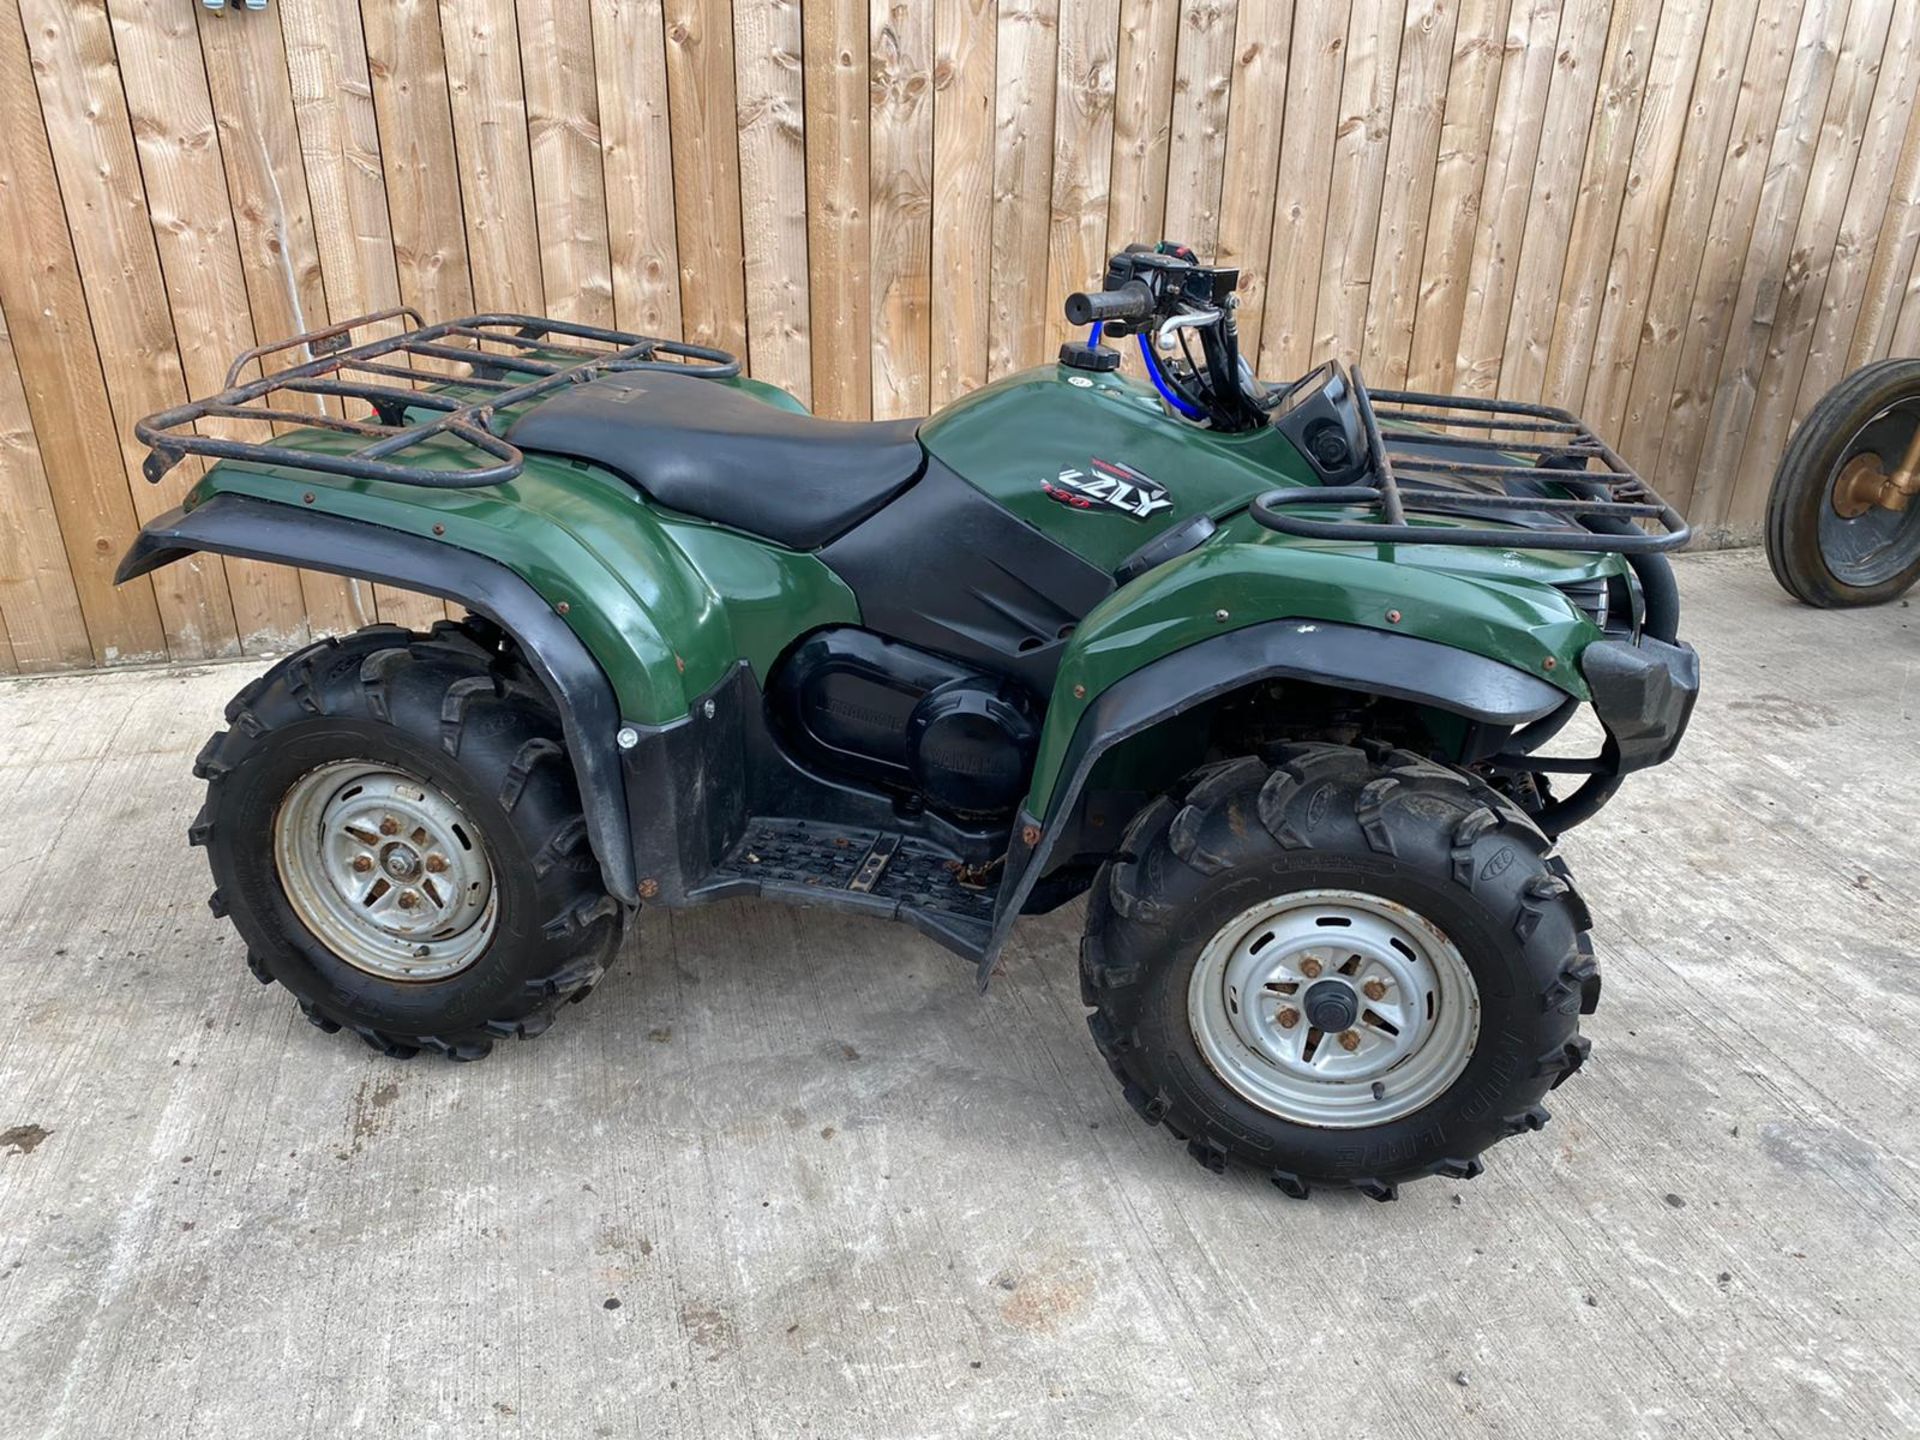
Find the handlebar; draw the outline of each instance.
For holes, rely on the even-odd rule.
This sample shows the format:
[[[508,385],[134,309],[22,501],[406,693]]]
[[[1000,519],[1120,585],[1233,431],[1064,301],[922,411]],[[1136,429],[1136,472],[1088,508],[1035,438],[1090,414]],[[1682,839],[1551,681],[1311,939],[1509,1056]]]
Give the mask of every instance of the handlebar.
[[[1065,302],[1065,312],[1068,322],[1075,326],[1109,322],[1138,322],[1150,319],[1156,311],[1156,299],[1148,285],[1139,280],[1132,280],[1115,290],[1104,290],[1092,293],[1076,292],[1068,296]]]

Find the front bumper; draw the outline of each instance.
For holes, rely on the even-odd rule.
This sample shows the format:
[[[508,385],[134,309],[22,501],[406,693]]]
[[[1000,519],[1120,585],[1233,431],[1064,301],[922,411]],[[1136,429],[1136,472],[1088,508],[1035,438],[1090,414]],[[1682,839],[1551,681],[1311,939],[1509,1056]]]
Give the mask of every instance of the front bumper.
[[[1685,644],[1670,644],[1644,636],[1635,641],[1602,640],[1586,646],[1579,663],[1589,688],[1595,712],[1607,734],[1611,773],[1619,775],[1661,764],[1672,756],[1685,733],[1700,688],[1698,653]]]

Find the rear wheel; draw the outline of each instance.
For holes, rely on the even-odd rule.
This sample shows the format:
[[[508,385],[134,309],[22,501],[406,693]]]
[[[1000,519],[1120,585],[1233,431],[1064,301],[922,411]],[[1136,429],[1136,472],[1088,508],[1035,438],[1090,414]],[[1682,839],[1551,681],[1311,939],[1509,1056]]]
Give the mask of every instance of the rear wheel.
[[[428,636],[380,626],[296,652],[248,687],[228,706],[229,729],[212,737],[195,766],[209,793],[190,838],[207,848],[216,886],[211,906],[239,929],[257,978],[286,986],[315,1026],[349,1030],[383,1053],[404,1057],[426,1048],[460,1060],[481,1058],[497,1038],[538,1034],[563,1000],[585,998],[618,941],[622,915],[600,884],[559,722],[543,690],[474,630],[442,623]]]
[[[1898,473],[1920,431],[1920,361],[1900,359],[1872,364],[1847,377],[1820,401],[1797,432],[1779,466],[1769,496],[1765,535],[1767,554],[1777,579],[1789,593],[1808,604],[1828,608],[1878,604],[1898,598],[1920,578],[1920,497],[1905,497],[1889,481]]]
[[[1488,1145],[1545,1123],[1544,1093],[1579,1068],[1589,1049],[1577,1026],[1598,1000],[1599,977],[1586,941],[1587,916],[1547,838],[1511,802],[1467,776],[1404,751],[1312,744],[1284,747],[1273,764],[1247,758],[1203,771],[1144,811],[1095,885],[1082,952],[1083,993],[1094,1037],[1138,1112],[1184,1139],[1192,1156],[1215,1171],[1234,1161],[1258,1168],[1286,1193],[1303,1198],[1313,1186],[1348,1186],[1387,1200],[1400,1182],[1430,1174],[1472,1177]]]

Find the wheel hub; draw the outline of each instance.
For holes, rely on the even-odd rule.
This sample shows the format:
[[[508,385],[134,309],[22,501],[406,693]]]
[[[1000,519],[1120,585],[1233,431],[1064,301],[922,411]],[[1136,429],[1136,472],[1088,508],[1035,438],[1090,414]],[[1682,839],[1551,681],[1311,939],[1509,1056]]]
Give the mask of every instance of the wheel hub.
[[[1220,1079],[1245,1100],[1286,1120],[1325,1129],[1379,1125],[1411,1113],[1439,1097],[1464,1071],[1479,1034],[1479,995],[1463,956],[1442,931],[1409,907],[1363,892],[1331,889],[1295,892],[1254,905],[1220,929],[1196,960],[1189,991],[1189,1021],[1199,1053]]]
[[[1305,993],[1303,1008],[1310,1024],[1324,1031],[1339,1033],[1351,1027],[1360,1014],[1358,998],[1350,985],[1342,980],[1324,979],[1314,983]]]
[[[284,796],[274,821],[274,854],[283,891],[299,919],[316,938],[349,964],[386,980],[441,980],[474,964],[491,940],[497,916],[494,874],[477,829],[452,800],[420,779],[370,761],[345,761],[322,766],[298,780]]]
[[[1837,473],[1829,500],[1834,512],[1843,519],[1858,519],[1879,505],[1890,510],[1904,509],[1909,497],[1896,486],[1890,485],[1882,460],[1877,454],[1869,452],[1853,456]]]
[[[395,844],[387,847],[383,863],[387,873],[397,879],[409,879],[420,873],[421,865],[419,857],[411,848],[404,845]]]
[[[1920,492],[1920,418],[1914,401],[1902,401],[1878,413],[1857,430],[1841,452],[1846,458],[1835,467],[1827,484],[1825,503],[1817,509],[1816,536],[1821,562],[1839,584],[1860,588],[1878,585],[1905,571],[1920,554],[1920,506],[1911,503]]]

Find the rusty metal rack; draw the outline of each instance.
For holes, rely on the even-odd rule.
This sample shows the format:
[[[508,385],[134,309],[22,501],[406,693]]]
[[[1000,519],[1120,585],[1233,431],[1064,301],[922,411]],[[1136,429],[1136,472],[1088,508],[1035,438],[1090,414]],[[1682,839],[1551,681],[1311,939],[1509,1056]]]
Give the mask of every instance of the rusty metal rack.
[[[218,394],[148,416],[135,426],[136,436],[151,449],[142,470],[155,483],[188,454],[289,466],[332,474],[442,488],[470,488],[502,484],[521,473],[525,455],[494,429],[496,416],[547,393],[616,372],[660,369],[724,380],[740,374],[740,361],[723,350],[548,318],[506,313],[479,314],[431,325],[409,306],[369,314],[244,351],[234,361]],[[196,428],[208,420],[325,430],[363,438],[366,443],[345,451],[303,447],[276,439],[242,440]],[[474,464],[448,466],[445,446],[409,461],[406,452],[435,437],[449,437],[472,451]],[[353,331],[391,321],[409,322],[399,333],[354,345]],[[309,359],[269,371],[268,359],[304,347]],[[358,419],[342,413],[354,401],[372,410]],[[258,363],[261,378],[241,384],[241,375]]]
[[[1272,490],[1251,503],[1255,520],[1281,533],[1326,540],[1645,554],[1676,550],[1691,537],[1687,522],[1585,423],[1566,410],[1541,405],[1395,390],[1368,391],[1357,367],[1347,379],[1368,443],[1372,475],[1368,483]],[[1509,522],[1499,528],[1410,524],[1407,514],[1496,517]],[[1362,512],[1351,518],[1327,520],[1289,512],[1301,507],[1335,507]]]

